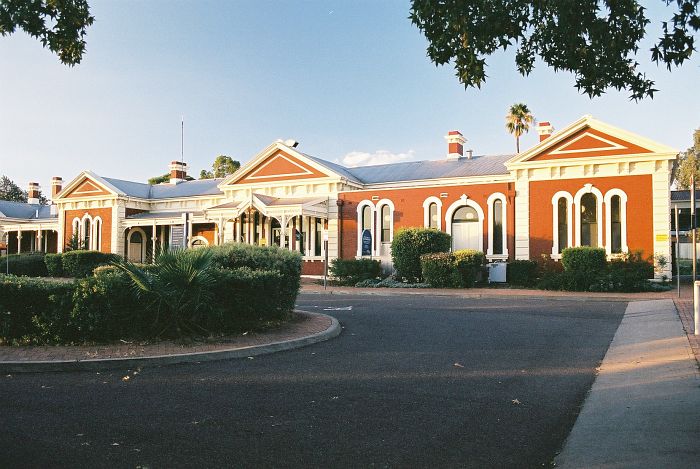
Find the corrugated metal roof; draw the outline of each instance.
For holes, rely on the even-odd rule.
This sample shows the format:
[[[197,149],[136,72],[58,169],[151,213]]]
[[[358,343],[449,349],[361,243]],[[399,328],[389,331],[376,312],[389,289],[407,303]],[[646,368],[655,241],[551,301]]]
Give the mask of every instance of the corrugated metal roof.
[[[3,216],[7,218],[12,218],[30,220],[44,219],[57,218],[57,215],[52,215],[50,205],[31,204],[19,202],[5,201],[0,200],[0,216]]]
[[[224,193],[217,186],[223,179],[206,179],[186,181],[176,184],[164,184],[152,185],[141,183],[110,178],[102,178],[106,181],[129,196],[147,199],[158,199],[175,198],[208,195],[219,195]]]
[[[308,158],[350,180],[362,184],[372,184],[444,178],[479,176],[509,174],[504,163],[513,157],[514,154],[500,155],[475,156],[470,158],[430,160],[348,168],[319,158],[304,154]]]
[[[447,159],[410,162],[348,168],[359,180],[366,184],[371,184],[423,180],[428,179],[451,178],[509,174],[504,163],[514,156],[512,155],[491,155],[489,156],[475,156],[471,158],[462,158],[454,160]]]

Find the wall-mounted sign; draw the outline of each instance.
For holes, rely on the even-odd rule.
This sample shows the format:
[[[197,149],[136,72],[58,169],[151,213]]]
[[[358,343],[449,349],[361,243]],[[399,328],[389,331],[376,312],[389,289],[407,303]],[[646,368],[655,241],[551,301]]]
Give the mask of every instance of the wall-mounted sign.
[[[170,246],[173,248],[180,248],[184,247],[184,233],[185,235],[184,225],[171,225],[170,228],[171,237],[170,238]]]
[[[368,256],[372,254],[372,235],[370,229],[363,230],[361,239],[362,253],[360,253],[364,256]]]
[[[657,242],[663,242],[668,241],[669,237],[669,234],[665,233],[661,234],[656,234],[656,236],[655,238]],[[691,257],[692,259],[692,256]]]

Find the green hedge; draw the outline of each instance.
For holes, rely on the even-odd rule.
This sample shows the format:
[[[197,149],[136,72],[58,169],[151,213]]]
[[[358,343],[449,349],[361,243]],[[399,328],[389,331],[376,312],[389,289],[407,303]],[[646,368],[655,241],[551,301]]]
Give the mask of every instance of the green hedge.
[[[44,253],[27,253],[25,254],[12,254],[8,256],[4,256],[0,258],[0,273],[6,273],[8,270],[8,260],[9,262],[9,274],[12,275],[34,277],[44,277],[48,275],[45,263],[44,262]]]
[[[381,264],[379,260],[365,259],[343,259],[337,258],[331,261],[329,269],[331,276],[335,278],[339,285],[354,285],[362,281],[375,279],[381,276]]]
[[[435,253],[425,254],[420,257],[422,272],[422,277],[431,287],[438,288],[454,288],[459,287],[462,282],[461,276],[455,264],[455,256],[451,253],[444,252],[442,253]]]
[[[44,260],[46,267],[48,276],[53,277],[63,277],[64,275],[62,260],[62,254],[60,253],[52,254],[50,253],[45,255]]]
[[[483,267],[486,263],[486,258],[483,252],[477,250],[463,249],[454,252],[454,260],[455,266],[460,275],[460,286],[468,288],[473,287],[475,282],[481,280],[481,276]]]
[[[448,252],[451,247],[451,237],[446,233],[434,229],[418,228],[405,228],[397,231],[394,235],[391,247],[391,254],[397,278],[408,280],[409,282],[422,281],[422,269],[420,259],[422,255],[440,252]]]
[[[584,291],[589,290],[591,285],[598,277],[606,272],[607,266],[606,252],[603,248],[583,247],[565,248],[562,252],[561,262],[564,268],[565,290]]]
[[[63,275],[68,277],[81,278],[87,277],[92,275],[95,268],[102,265],[107,265],[119,260],[120,256],[113,254],[96,251],[76,250],[61,254],[61,258],[63,271]]]
[[[59,282],[9,275],[0,275],[0,344],[5,345],[15,344],[52,343],[62,340],[71,336],[69,329],[71,307],[75,284],[66,282]]]
[[[537,261],[527,260],[515,260],[507,263],[506,280],[509,285],[529,287],[535,285],[537,281],[538,265]]]
[[[213,253],[213,263],[222,268],[232,270],[246,267],[252,270],[275,271],[279,272],[282,276],[281,294],[286,298],[291,311],[301,286],[302,257],[299,252],[283,249],[276,246],[261,247],[240,243],[226,243],[226,244],[209,248]]]

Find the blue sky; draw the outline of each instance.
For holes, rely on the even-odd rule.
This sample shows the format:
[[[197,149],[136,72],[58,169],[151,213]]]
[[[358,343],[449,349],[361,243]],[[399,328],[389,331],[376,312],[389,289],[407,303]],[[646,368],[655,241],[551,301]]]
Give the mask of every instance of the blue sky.
[[[516,72],[511,53],[500,53],[487,59],[489,79],[483,88],[464,90],[449,66],[436,68],[426,56],[426,41],[408,19],[408,1],[104,1],[90,1],[96,20],[87,35],[87,53],[82,63],[72,69],[61,64],[56,57],[22,32],[0,40],[0,171],[23,186],[35,180],[47,191],[51,175],[70,180],[85,168],[106,176],[141,181],[167,171],[168,162],[180,157],[180,118],[185,118],[185,158],[194,174],[209,166],[217,154],[226,154],[245,163],[276,138],[299,140],[301,151],[333,161],[353,163],[443,158],[447,148],[443,136],[450,130],[461,130],[476,154],[513,153],[514,141],[504,128],[504,116],[511,103],[526,102],[538,120],[550,120],[558,129],[586,114],[683,150],[690,145],[692,130],[700,126],[699,59],[671,73],[648,62],[648,41],[638,59],[661,90],[653,101],[629,102],[627,92],[612,92],[592,100],[577,93],[569,73],[555,73],[541,65],[525,79]],[[649,1],[654,21],[650,29],[652,39],[660,33],[660,18],[671,17],[661,1]],[[524,148],[537,142],[534,130],[522,140]]]

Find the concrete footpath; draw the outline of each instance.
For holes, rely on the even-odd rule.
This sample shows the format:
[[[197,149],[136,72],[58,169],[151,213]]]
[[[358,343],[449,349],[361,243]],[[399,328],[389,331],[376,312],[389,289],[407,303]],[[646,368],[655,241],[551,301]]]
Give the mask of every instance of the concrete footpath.
[[[630,302],[626,312],[601,365],[599,373],[560,455],[555,460],[556,467],[572,468],[687,468],[700,466],[700,377],[697,364],[672,299]]]

